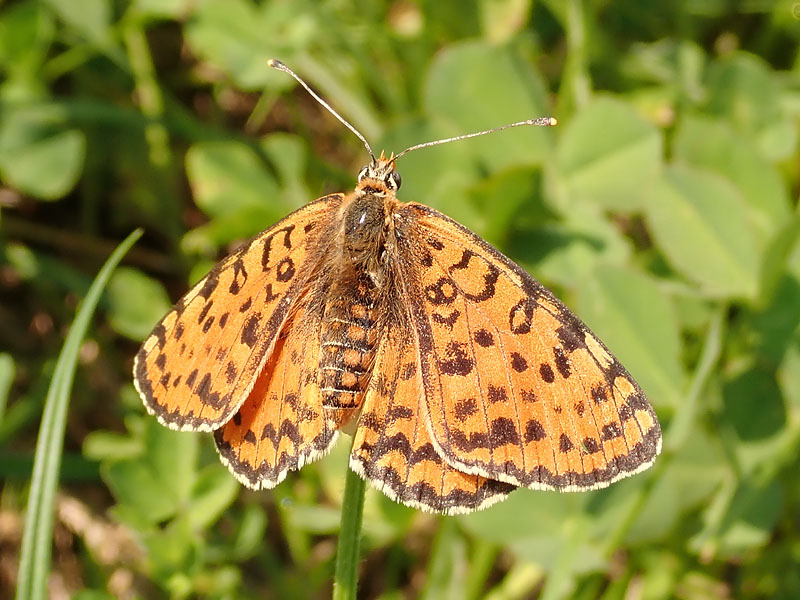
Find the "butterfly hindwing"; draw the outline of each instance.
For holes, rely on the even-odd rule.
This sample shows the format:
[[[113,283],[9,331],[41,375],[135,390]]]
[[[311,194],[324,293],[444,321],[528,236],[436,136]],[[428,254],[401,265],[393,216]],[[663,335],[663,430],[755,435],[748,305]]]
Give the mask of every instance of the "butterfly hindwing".
[[[227,423],[215,432],[215,440],[222,460],[242,483],[252,488],[273,488],[284,479],[288,471],[295,470],[327,453],[337,439],[338,432],[323,410],[318,374],[318,360],[320,349],[321,314],[306,301],[301,301],[301,305],[293,311],[279,335],[268,360],[244,403]]]
[[[407,328],[394,327],[385,332],[377,352],[373,376],[364,399],[362,412],[354,437],[350,462],[351,468],[388,496],[406,505],[437,513],[452,514],[467,512],[488,506],[505,498],[515,486],[457,470],[444,461],[433,445],[426,423],[422,377],[414,336]]]
[[[314,242],[335,215],[343,195],[331,195],[304,206],[253,239],[236,252],[222,261],[183,297],[161,321],[145,341],[134,361],[134,382],[149,412],[157,416],[161,423],[173,429],[207,431],[218,428],[233,416],[251,389],[297,296],[304,289],[310,255],[316,250]]]
[[[451,465],[470,473],[536,489],[582,490],[601,487],[648,467],[660,450],[660,429],[655,414],[638,385],[611,353],[572,312],[523,270],[473,233],[432,209],[411,202],[400,209],[407,239],[403,264],[418,265],[409,295],[420,346],[421,367],[431,434],[439,452]]]

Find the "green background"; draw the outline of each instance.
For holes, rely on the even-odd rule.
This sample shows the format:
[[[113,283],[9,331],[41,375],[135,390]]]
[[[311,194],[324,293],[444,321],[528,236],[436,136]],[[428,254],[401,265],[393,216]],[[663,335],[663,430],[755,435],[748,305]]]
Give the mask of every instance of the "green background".
[[[523,128],[411,153],[398,166],[404,181],[398,197],[435,206],[497,246],[558,294],[603,339],[639,381],[659,414],[665,434],[664,452],[651,470],[601,491],[580,494],[516,491],[506,502],[474,515],[442,519],[405,508],[370,490],[367,495],[360,588],[363,598],[800,598],[800,220],[797,203],[800,174],[800,2],[686,0],[682,2],[481,0],[316,1],[188,0],[0,0],[0,516],[0,598],[12,593],[36,435],[52,368],[76,309],[101,263],[133,227],[147,232],[115,273],[81,349],[69,412],[57,505],[50,590],[83,600],[109,598],[326,598],[329,594],[348,444],[267,492],[243,491],[218,460],[209,434],[172,433],[146,414],[131,383],[132,357],[154,323],[222,255],[292,210],[327,192],[350,190],[366,156],[359,142],[288,77],[265,66],[275,56],[296,70],[367,137],[375,150],[399,151],[412,144],[543,115],[559,118],[556,129]]]

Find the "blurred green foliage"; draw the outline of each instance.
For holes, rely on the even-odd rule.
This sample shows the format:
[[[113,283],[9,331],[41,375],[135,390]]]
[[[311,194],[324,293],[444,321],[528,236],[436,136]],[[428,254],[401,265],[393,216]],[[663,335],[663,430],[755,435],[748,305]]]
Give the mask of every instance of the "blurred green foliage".
[[[553,289],[603,338],[640,382],[656,408],[665,431],[664,453],[651,470],[601,491],[579,494],[516,491],[506,502],[474,515],[440,520],[368,492],[360,592],[366,598],[800,598],[800,258],[797,198],[800,187],[800,4],[787,1],[662,3],[532,0],[261,1],[249,0],[9,0],[0,3],[0,330],[0,510],[6,523],[21,523],[37,426],[52,368],[75,308],[104,257],[137,225],[148,232],[113,278],[81,354],[68,420],[50,590],[79,598],[321,598],[328,597],[348,444],[268,492],[243,491],[216,458],[211,436],[168,431],[147,416],[131,384],[132,355],[157,318],[225,252],[290,211],[325,192],[349,190],[366,157],[358,141],[283,74],[268,69],[266,59],[274,56],[289,64],[363,132],[375,148],[396,152],[416,143],[542,115],[558,117],[556,129],[523,128],[409,154],[399,166],[405,183],[399,197],[435,206],[492,242]],[[0,550],[13,565],[19,539],[8,526]],[[0,569],[0,597],[14,586],[13,569]]]

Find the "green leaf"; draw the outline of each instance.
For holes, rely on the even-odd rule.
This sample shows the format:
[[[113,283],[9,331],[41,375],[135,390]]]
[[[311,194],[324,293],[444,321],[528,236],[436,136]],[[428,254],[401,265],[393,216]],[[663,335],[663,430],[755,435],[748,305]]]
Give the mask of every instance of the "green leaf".
[[[754,298],[758,283],[759,257],[751,228],[751,219],[745,204],[737,190],[723,179],[708,172],[681,166],[670,167],[654,191],[646,209],[646,216],[649,229],[658,247],[675,269],[697,284],[703,294],[720,297],[737,297]]]
[[[610,266],[600,266],[580,289],[578,312],[638,381],[651,401],[657,406],[677,407],[685,387],[685,377],[680,360],[681,349],[679,329],[672,304],[655,282],[648,276],[624,269]]]
[[[134,524],[155,523],[173,517],[187,506],[198,477],[197,466],[199,439],[197,434],[169,430],[153,420],[148,418],[142,440],[143,454],[134,458],[104,465],[103,471],[104,479],[114,495],[121,510],[120,517],[128,516]]]
[[[419,596],[420,600],[457,599],[464,598],[465,594],[464,586],[468,565],[465,541],[456,528],[455,523],[451,520],[447,520],[441,525],[431,548],[431,554],[428,562],[424,588]]]
[[[478,3],[481,10],[481,24],[487,39],[495,43],[507,41],[523,29],[531,10],[531,0],[490,0]]]
[[[792,430],[788,427],[790,417],[772,368],[756,363],[751,357],[749,361],[743,360],[726,377],[723,390],[724,394],[725,412],[721,415],[720,424],[725,427],[728,434],[728,441],[735,442],[730,449],[740,471],[743,475],[760,474],[765,469],[774,470],[777,465],[793,462],[796,456],[796,440],[798,433],[796,425]],[[754,398],[759,400],[756,408],[753,403]]]
[[[722,60],[711,63],[707,80],[708,97],[706,110],[725,119],[756,143],[764,155],[773,160],[785,158],[795,151],[798,135],[792,119],[784,115],[781,103],[783,95],[779,80],[761,58],[741,52]]]
[[[653,543],[668,538],[676,529],[687,512],[699,506],[704,506],[729,474],[729,468],[718,440],[714,439],[701,429],[695,429],[687,438],[687,442],[672,456],[662,456],[656,460],[667,462],[656,479],[643,507],[639,513],[626,536],[626,543],[631,544]]]
[[[768,303],[777,291],[787,270],[787,264],[792,251],[797,247],[800,236],[800,215],[794,214],[787,218],[767,245],[762,262],[760,282],[761,300]]]
[[[566,521],[581,514],[593,494],[564,494],[548,491],[532,491],[521,489],[512,493],[508,499],[487,510],[456,517],[464,528],[483,540],[498,544],[507,544],[513,541],[535,539],[552,539],[563,534]],[[540,517],[536,519],[524,518],[532,509]]]
[[[587,280],[599,264],[611,264],[624,265],[630,263],[632,252],[630,241],[623,236],[617,227],[606,219],[597,205],[588,203],[575,203],[559,222],[533,224],[527,228],[527,213],[520,214],[518,220],[523,222],[520,233],[514,237],[508,253],[524,264],[530,263],[534,265],[529,272],[549,284],[556,283],[571,289],[579,287],[582,281]]]
[[[177,432],[166,428],[151,418],[145,431],[145,440],[146,453],[144,457],[161,487],[160,496],[174,498],[175,502],[183,506],[189,500],[198,478],[198,464],[200,437],[197,433],[189,432]]]
[[[797,343],[789,347],[778,368],[776,378],[782,394],[787,404],[787,410],[793,417],[793,427],[798,428],[798,415],[800,415],[800,344]],[[795,340],[800,342],[800,333],[795,331]]]
[[[169,310],[172,305],[162,285],[155,280],[145,275],[137,269],[122,267],[116,271],[109,283],[107,292],[108,312],[109,321],[113,328],[119,333],[137,341],[144,340],[161,317]]]
[[[174,516],[179,508],[175,498],[163,493],[163,482],[158,479],[151,468],[143,461],[137,459],[112,463],[102,470],[104,478],[115,499],[120,510],[125,511],[117,514],[118,518],[123,518],[129,525],[139,523],[156,523]],[[130,518],[124,519],[126,512],[135,519],[132,523]]]
[[[746,137],[738,135],[726,122],[700,117],[691,117],[684,120],[677,130],[673,144],[673,154],[676,162],[715,172],[724,177],[736,187],[748,205],[761,243],[770,238],[789,216],[790,205],[787,190],[778,173],[756,150]]]
[[[738,557],[744,552],[758,550],[767,544],[771,539],[783,507],[784,496],[781,484],[777,480],[760,485],[745,481],[737,490],[720,524],[715,536],[722,556]]]
[[[297,136],[279,133],[274,133],[263,140],[261,144],[262,150],[272,163],[281,186],[281,197],[282,205],[293,210],[313,200],[314,197],[305,184],[304,177],[307,160],[307,148],[305,143]]]
[[[12,78],[24,79],[34,83],[36,72],[46,57],[54,36],[55,30],[53,20],[39,2],[23,2],[6,6],[0,16],[0,63]]]
[[[435,119],[448,123],[452,135],[466,134],[536,117],[547,116],[549,112],[544,83],[538,73],[530,66],[530,62],[511,46],[494,46],[481,42],[467,42],[451,46],[438,54],[427,75],[424,100],[427,113]],[[529,165],[541,162],[552,153],[550,128],[532,126],[493,133],[479,138],[454,142],[461,145],[490,170],[516,165]],[[437,150],[427,149],[429,153]]]
[[[98,461],[117,461],[135,458],[143,453],[143,444],[141,440],[129,435],[124,435],[114,432],[98,430],[90,432],[84,440],[82,452],[87,459]]]
[[[285,205],[274,177],[266,168],[264,162],[253,149],[242,143],[234,141],[198,143],[189,148],[186,158],[186,170],[196,203],[212,220],[207,224],[188,233],[183,242],[185,250],[208,250],[217,245],[236,239],[249,237],[271,225],[287,214],[294,207]]]
[[[46,123],[43,116],[33,111],[7,110],[0,118],[0,179],[26,193],[44,200],[52,200],[62,197],[75,185],[83,167],[86,143],[83,133],[60,124]]]
[[[280,3],[265,3],[259,6],[244,0],[227,0],[223,3],[211,1],[200,2],[184,31],[188,44],[195,53],[233,78],[237,86],[244,89],[260,89],[268,82],[284,81],[287,88],[292,80],[274,73],[265,62],[271,57],[278,57],[290,64],[291,57],[312,44],[319,35],[317,18],[314,11],[297,12],[291,5]]]
[[[504,171],[473,186],[469,191],[471,203],[483,213],[486,224],[480,231],[481,237],[493,244],[502,245],[522,207],[533,202],[540,195],[541,179],[539,171],[528,168],[513,168]]]
[[[133,3],[136,7],[138,13],[155,18],[168,19],[179,19],[191,11],[196,3],[195,0],[133,0]]]
[[[562,136],[557,151],[557,165],[572,200],[592,201],[609,210],[626,211],[640,210],[644,207],[661,170],[662,139],[658,129],[642,118],[627,105],[609,98],[599,98],[577,113],[571,121],[563,123]]]
[[[260,207],[273,208],[276,212],[281,210],[278,186],[274,178],[267,170],[264,163],[251,147],[235,141],[199,142],[188,149],[186,157],[186,167],[196,204],[209,216],[214,217],[232,214],[247,208]]]
[[[44,4],[50,7],[65,23],[76,31],[88,41],[101,46],[108,46],[111,41],[111,30],[110,26],[111,20],[111,4],[105,0],[44,0]]]
[[[242,511],[231,547],[232,554],[239,559],[245,560],[254,556],[259,552],[259,548],[266,534],[267,525],[268,521],[265,513],[260,506],[253,504],[247,504],[242,507]]]
[[[232,503],[238,494],[240,487],[236,479],[221,464],[217,463],[202,470],[197,478],[191,493],[190,504],[186,516],[196,529],[206,529],[212,524],[216,522],[223,513]]]
[[[144,538],[147,556],[152,563],[152,575],[155,579],[160,580],[171,592],[173,598],[185,598],[189,596],[191,583],[188,578],[192,570],[198,563],[198,538],[194,533],[190,522],[185,519],[175,519],[162,529],[149,529]]]

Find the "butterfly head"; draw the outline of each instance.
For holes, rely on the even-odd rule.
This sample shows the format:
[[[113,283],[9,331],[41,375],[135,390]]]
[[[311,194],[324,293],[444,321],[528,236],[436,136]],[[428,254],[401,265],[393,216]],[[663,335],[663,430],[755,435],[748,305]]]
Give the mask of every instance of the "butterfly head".
[[[367,186],[374,188],[368,180],[374,180],[384,185],[390,193],[394,193],[400,188],[402,180],[400,175],[395,169],[395,158],[394,154],[387,158],[383,152],[378,158],[373,160],[370,164],[366,165],[359,171],[358,178],[359,187],[363,187]]]

